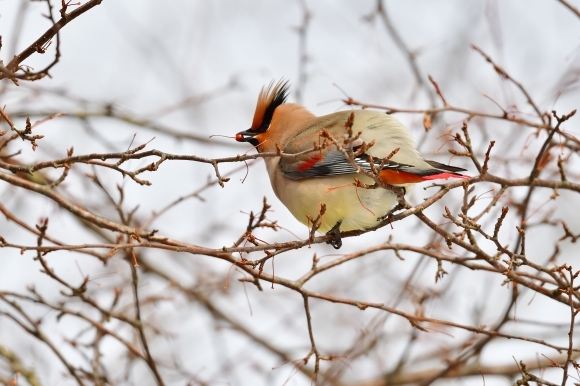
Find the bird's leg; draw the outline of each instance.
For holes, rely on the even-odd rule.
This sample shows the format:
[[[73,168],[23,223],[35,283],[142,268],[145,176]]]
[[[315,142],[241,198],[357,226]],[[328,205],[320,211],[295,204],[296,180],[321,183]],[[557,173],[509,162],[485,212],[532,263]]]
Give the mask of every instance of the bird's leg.
[[[331,245],[336,249],[340,249],[342,245],[342,242],[340,232],[340,226],[342,222],[342,220],[340,220],[333,226],[331,230],[326,233],[326,235],[332,235],[333,239],[327,241],[326,243]]]

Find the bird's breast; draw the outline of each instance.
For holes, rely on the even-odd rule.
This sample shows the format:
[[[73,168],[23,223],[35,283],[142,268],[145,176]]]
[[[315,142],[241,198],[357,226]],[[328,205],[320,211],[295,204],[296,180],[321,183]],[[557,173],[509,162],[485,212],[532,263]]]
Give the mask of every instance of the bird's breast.
[[[311,226],[309,218],[317,218],[322,204],[326,204],[326,210],[322,217],[322,223],[318,231],[326,233],[339,221],[343,222],[339,230],[343,231],[368,229],[378,225],[377,218],[385,216],[396,203],[396,195],[390,191],[383,189],[366,189],[354,186],[355,177],[371,186],[374,182],[370,178],[358,174],[354,174],[317,178],[309,178],[298,180],[291,180],[285,177],[278,168],[270,174],[273,190],[280,200],[301,223]]]

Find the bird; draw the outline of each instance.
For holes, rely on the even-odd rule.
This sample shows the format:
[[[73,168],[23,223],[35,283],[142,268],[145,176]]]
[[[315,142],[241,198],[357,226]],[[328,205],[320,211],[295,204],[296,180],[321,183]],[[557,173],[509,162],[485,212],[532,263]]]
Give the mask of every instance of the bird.
[[[313,226],[312,221],[317,220],[318,231],[333,236],[326,242],[338,250],[342,245],[341,232],[353,230],[366,230],[377,226],[381,220],[386,218],[398,201],[397,194],[391,189],[376,188],[376,183],[403,188],[403,194],[408,193],[414,184],[424,181],[453,178],[470,178],[462,173],[465,169],[424,159],[416,149],[412,136],[402,123],[390,115],[367,109],[337,112],[318,117],[301,105],[287,102],[290,86],[289,81],[283,79],[277,82],[273,81],[261,89],[250,128],[236,134],[235,140],[249,143],[260,153],[274,153],[264,159],[274,193],[298,221],[308,226]]]

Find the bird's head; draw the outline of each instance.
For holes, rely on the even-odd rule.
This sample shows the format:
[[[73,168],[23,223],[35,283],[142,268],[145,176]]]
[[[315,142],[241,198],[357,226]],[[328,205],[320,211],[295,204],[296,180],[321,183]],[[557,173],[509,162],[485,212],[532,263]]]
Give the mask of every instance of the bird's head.
[[[263,87],[258,97],[257,103],[251,127],[247,130],[237,133],[235,137],[236,141],[241,142],[248,142],[256,148],[260,143],[260,135],[266,132],[269,128],[276,108],[285,103],[286,99],[288,95],[290,84],[282,79],[275,84],[273,80],[268,86]]]

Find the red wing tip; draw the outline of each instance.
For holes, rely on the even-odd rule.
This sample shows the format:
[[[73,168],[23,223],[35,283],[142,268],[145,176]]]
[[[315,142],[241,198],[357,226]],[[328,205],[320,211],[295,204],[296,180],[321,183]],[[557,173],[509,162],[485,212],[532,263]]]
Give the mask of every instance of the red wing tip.
[[[323,160],[323,158],[322,154],[315,154],[314,156],[307,160],[301,163],[296,169],[300,171],[304,171],[309,169],[316,165],[319,162]]]

